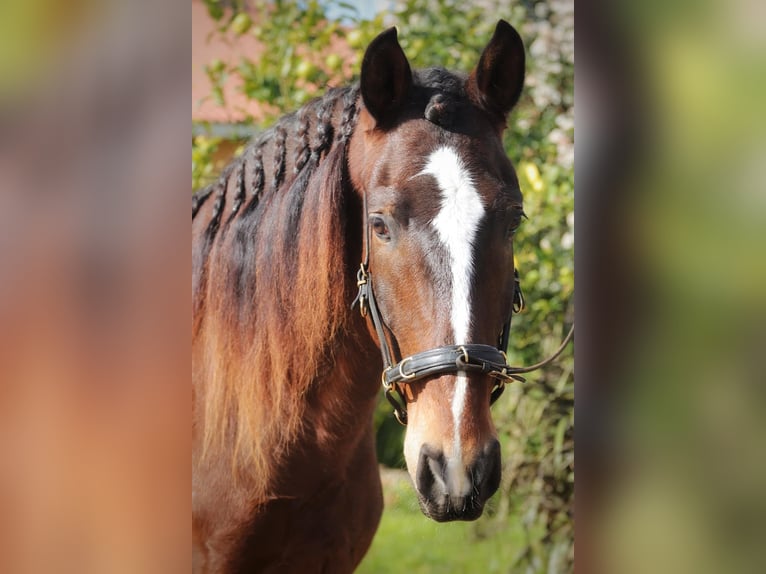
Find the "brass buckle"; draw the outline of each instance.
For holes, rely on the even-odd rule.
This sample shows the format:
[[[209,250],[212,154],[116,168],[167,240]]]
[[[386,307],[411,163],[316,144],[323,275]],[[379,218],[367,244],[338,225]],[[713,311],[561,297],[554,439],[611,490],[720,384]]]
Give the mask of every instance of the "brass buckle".
[[[381,382],[384,389],[388,391],[388,390],[392,388],[393,384],[389,383],[387,383],[386,378],[387,373],[393,368],[391,367],[387,367],[389,368],[384,369],[381,374]]]
[[[400,362],[398,368],[400,376],[404,380],[411,380],[415,378],[416,374],[415,372],[408,374],[403,371],[403,368],[407,361],[411,361],[411,357],[407,357]]]
[[[386,387],[385,396],[393,408],[394,414],[397,421],[405,427],[407,424],[407,418],[406,403],[400,403],[393,395],[393,385]]]
[[[403,367],[406,363],[406,362],[411,360],[411,357],[407,357],[401,361],[398,365],[391,366],[386,368],[381,375],[381,381],[384,388],[388,390],[393,387],[393,383],[388,383],[386,379],[387,373],[396,367],[402,380],[406,381],[414,379],[416,376],[416,372],[410,373],[406,373],[403,371]]]
[[[359,291],[358,299],[359,303],[360,313],[363,318],[366,318],[368,310],[367,297],[363,292],[363,288],[368,282],[369,275],[366,270],[364,263],[362,263],[358,272],[357,273],[357,284]]]
[[[493,370],[488,373],[490,377],[502,382],[504,384],[513,380],[513,377],[507,372],[507,368],[503,368],[502,370]]]
[[[459,371],[466,370],[465,367],[470,363],[470,358],[466,348],[461,345],[457,349],[461,354],[456,357],[455,362],[456,366]]]
[[[367,284],[368,274],[365,268],[364,264],[361,264],[359,270],[357,274],[357,286],[361,286]]]

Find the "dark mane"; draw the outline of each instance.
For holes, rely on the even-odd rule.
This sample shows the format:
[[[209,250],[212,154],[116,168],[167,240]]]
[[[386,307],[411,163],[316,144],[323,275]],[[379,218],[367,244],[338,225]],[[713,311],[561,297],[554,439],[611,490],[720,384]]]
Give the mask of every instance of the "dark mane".
[[[253,141],[240,157],[227,166],[216,183],[193,196],[192,231],[193,348],[205,359],[198,361],[202,372],[194,372],[195,393],[200,393],[203,451],[211,452],[233,438],[235,466],[255,471],[261,491],[268,485],[268,470],[297,434],[302,424],[300,401],[331,358],[327,353],[349,312],[346,292],[344,199],[345,195],[346,146],[357,120],[358,86],[330,90],[325,96],[280,119],[277,124]]]
[[[348,87],[330,89],[323,97],[313,100],[296,112],[283,116],[277,123],[257,137],[240,156],[225,167],[217,181],[198,191],[192,197],[192,219],[195,219],[200,209],[211,196],[215,195],[217,199],[222,198],[221,202],[217,203],[210,216],[211,221],[219,219],[230,187],[233,187],[233,201],[232,215],[237,213],[241,204],[249,194],[249,209],[256,207],[263,193],[265,180],[269,178],[271,191],[277,191],[286,180],[285,171],[288,150],[287,135],[295,135],[297,142],[290,146],[296,155],[291,160],[296,175],[308,165],[310,169],[318,164],[322,154],[330,148],[336,128],[333,122],[339,122],[338,141],[346,141],[353,131],[356,119],[356,101],[358,94],[358,85]],[[267,149],[273,153],[272,166],[264,165],[263,157]],[[334,117],[338,102],[342,102],[341,117]],[[234,172],[238,176],[233,186],[230,180]],[[313,127],[315,132],[311,142],[310,132]],[[309,165],[309,159],[313,159],[313,165]],[[269,176],[268,167],[273,168]]]

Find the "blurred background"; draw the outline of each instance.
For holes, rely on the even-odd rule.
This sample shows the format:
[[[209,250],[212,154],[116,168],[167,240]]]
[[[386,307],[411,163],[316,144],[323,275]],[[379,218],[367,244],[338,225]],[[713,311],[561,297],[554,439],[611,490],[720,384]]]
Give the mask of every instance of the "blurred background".
[[[766,565],[766,498],[762,487],[766,482],[766,378],[763,367],[766,360],[766,123],[762,103],[766,94],[766,7],[761,3],[736,0],[732,2],[624,2],[585,4],[578,20],[577,113],[578,301],[578,325],[577,456],[578,564],[584,572],[758,572]]]
[[[558,347],[574,317],[574,15],[572,2],[523,3],[489,0],[468,3],[442,0],[349,3],[338,1],[229,2],[202,0],[193,3],[192,98],[192,188],[214,181],[224,164],[241,151],[247,138],[328,88],[358,80],[362,57],[369,42],[386,27],[397,26],[401,45],[414,67],[438,66],[471,72],[500,17],[518,27],[528,52],[526,91],[508,123],[504,146],[518,171],[528,217],[515,237],[515,253],[528,308],[514,319],[508,353],[511,364],[526,365],[539,361]],[[573,520],[574,459],[573,444],[574,404],[573,345],[553,366],[529,375],[527,385],[512,384],[493,409],[503,453],[503,484],[478,523],[438,525],[422,517],[403,459],[403,427],[397,423],[382,395],[375,418],[378,456],[384,481],[386,504],[383,519],[372,548],[361,566],[360,572],[566,572],[572,570],[574,525]]]
[[[188,300],[178,294],[188,293],[188,108],[188,45],[190,25],[187,2],[179,19],[179,7],[166,2],[103,2],[40,0],[11,1],[0,4],[0,573],[167,573],[189,569],[190,370]]]
[[[180,572],[189,570],[189,417],[188,306],[178,294],[188,289],[188,141],[192,140],[192,187],[203,185],[250,134],[324,88],[353,78],[366,42],[387,24],[397,24],[405,50],[416,65],[443,65],[468,71],[500,16],[515,24],[527,43],[530,68],[527,92],[509,121],[508,152],[518,166],[529,217],[518,234],[517,254],[530,309],[514,319],[511,347],[513,362],[532,362],[556,345],[562,327],[571,321],[572,110],[577,108],[577,231],[576,562],[579,572],[763,572],[766,532],[766,386],[766,241],[764,175],[766,163],[766,17],[762,3],[747,0],[579,2],[577,9],[578,61],[573,105],[570,7],[549,2],[479,3],[313,3],[223,4],[174,1],[13,0],[0,4],[0,572]],[[417,515],[409,485],[401,485],[396,433],[387,410],[377,414],[388,510],[363,571],[466,572],[564,572],[572,570],[571,354],[570,350],[556,366],[507,391],[494,410],[503,438],[506,482],[482,522],[440,526]],[[192,84],[192,126],[185,113]],[[386,557],[378,544],[393,544],[396,549]]]

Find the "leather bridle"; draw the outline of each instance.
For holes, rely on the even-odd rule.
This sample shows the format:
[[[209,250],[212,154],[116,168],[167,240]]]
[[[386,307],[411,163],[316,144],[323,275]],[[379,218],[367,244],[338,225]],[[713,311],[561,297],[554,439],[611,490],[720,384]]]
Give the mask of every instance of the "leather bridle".
[[[374,293],[372,275],[369,269],[370,247],[370,227],[368,222],[366,193],[363,193],[363,214],[366,233],[363,258],[357,276],[358,293],[351,306],[352,310],[358,304],[362,316],[371,318],[379,341],[384,367],[381,378],[386,398],[392,406],[397,419],[403,426],[407,424],[406,400],[398,385],[407,384],[431,376],[464,372],[484,373],[496,380],[489,397],[491,405],[502,395],[506,383],[511,381],[526,382],[520,374],[534,371],[548,364],[560,355],[573,336],[574,324],[556,352],[543,361],[528,367],[514,367],[509,365],[504,351],[508,344],[512,315],[524,309],[525,303],[517,270],[514,269],[515,284],[512,311],[504,325],[496,347],[480,344],[446,345],[412,355],[395,362],[386,334],[386,326],[380,314]],[[399,400],[394,396],[394,392],[399,395]]]

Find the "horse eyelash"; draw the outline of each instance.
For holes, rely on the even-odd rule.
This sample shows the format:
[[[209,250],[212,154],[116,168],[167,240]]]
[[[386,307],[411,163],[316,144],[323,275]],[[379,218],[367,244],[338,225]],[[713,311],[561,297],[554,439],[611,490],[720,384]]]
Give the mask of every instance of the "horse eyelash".
[[[514,236],[520,227],[523,219],[529,219],[521,206],[514,206],[514,210],[519,213],[519,220],[517,224],[513,228],[509,229],[509,235],[511,239]]]

